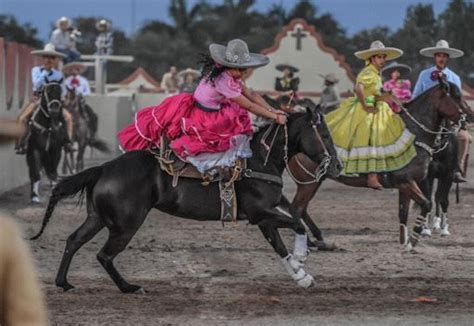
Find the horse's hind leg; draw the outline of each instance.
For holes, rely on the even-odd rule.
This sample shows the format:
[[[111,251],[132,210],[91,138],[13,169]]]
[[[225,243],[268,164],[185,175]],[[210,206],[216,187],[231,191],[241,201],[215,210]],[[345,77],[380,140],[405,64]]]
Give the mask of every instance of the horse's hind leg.
[[[450,235],[448,228],[449,227],[448,220],[449,195],[450,190],[452,186],[453,180],[451,175],[447,177],[438,180],[438,185],[437,190],[435,194],[435,201],[437,206],[441,206],[442,214],[441,212],[440,229],[440,236],[446,236]]]
[[[63,288],[65,292],[75,287],[67,282],[67,275],[71,261],[74,255],[84,244],[92,239],[105,225],[101,219],[94,212],[90,212],[85,222],[73,233],[69,236],[60,266],[56,279],[56,285]]]
[[[410,237],[410,242],[413,247],[419,242],[421,233],[423,229],[423,227],[426,223],[427,219],[427,215],[431,210],[431,202],[425,197],[423,193],[420,189],[415,181],[411,181],[407,186],[407,190],[410,197],[412,199],[420,206],[421,210],[421,214],[416,217],[415,226],[412,233]]]

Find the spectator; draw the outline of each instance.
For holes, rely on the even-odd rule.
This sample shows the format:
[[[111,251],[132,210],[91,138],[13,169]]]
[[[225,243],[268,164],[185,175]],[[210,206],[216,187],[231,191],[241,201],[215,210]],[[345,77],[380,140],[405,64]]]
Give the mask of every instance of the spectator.
[[[330,73],[326,75],[320,75],[324,80],[324,84],[325,86],[321,95],[320,106],[324,113],[328,113],[334,110],[339,106],[340,102],[339,90],[337,89],[336,85],[339,81],[334,73]]]
[[[105,19],[101,19],[101,20],[97,22],[96,27],[99,32],[95,42],[96,50],[96,54],[101,55],[113,55],[113,37],[112,32],[110,32],[111,23]]]
[[[75,43],[73,39],[69,30],[71,24],[70,20],[66,17],[61,17],[56,23],[57,28],[53,32],[51,36],[50,43],[52,43],[57,51],[62,53],[66,55],[66,58],[64,59],[64,63],[68,63],[74,61],[78,61],[80,57],[80,53],[75,48]]]
[[[164,90],[168,93],[173,93],[177,92],[179,88],[178,85],[177,69],[175,66],[171,66],[169,72],[165,73],[162,78],[161,84],[161,88]]]
[[[177,74],[178,78],[180,81],[179,92],[182,93],[194,93],[195,90],[198,84],[198,80],[197,80],[200,76],[201,75],[199,71],[189,68],[187,69],[182,71]]]

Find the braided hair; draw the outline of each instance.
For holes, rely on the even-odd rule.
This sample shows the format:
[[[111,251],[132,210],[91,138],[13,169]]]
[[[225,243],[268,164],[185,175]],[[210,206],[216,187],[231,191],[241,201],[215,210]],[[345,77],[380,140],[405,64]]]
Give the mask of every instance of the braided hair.
[[[223,66],[216,63],[209,54],[205,53],[200,53],[200,58],[198,62],[198,64],[202,65],[202,70],[201,79],[204,78],[214,84],[216,78],[222,74],[226,69],[227,68]]]

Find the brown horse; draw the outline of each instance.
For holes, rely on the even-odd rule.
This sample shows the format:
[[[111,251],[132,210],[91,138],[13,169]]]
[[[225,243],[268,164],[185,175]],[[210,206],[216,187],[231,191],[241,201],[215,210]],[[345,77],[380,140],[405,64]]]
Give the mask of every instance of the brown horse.
[[[425,179],[432,156],[435,139],[437,135],[454,133],[458,130],[441,130],[441,123],[445,119],[455,122],[455,127],[460,125],[461,121],[465,119],[466,114],[474,114],[461,98],[460,90],[454,85],[439,79],[439,86],[434,87],[407,104],[402,109],[401,116],[408,128],[416,137],[415,143],[417,155],[407,166],[399,170],[388,173],[379,173],[378,178],[385,188],[399,188],[399,196],[400,244],[409,251],[417,243],[428,213],[431,209],[431,204],[420,189],[418,183]],[[292,203],[316,239],[324,245],[321,232],[309,216],[306,210],[309,203],[316,193],[322,182],[316,180],[314,173],[318,167],[310,160],[302,154],[297,154],[289,163],[289,169],[297,185],[297,192]],[[421,208],[421,214],[417,217],[415,226],[409,238],[407,224],[410,200],[414,200]],[[353,187],[367,187],[367,175],[356,177],[339,176],[333,180]]]
[[[67,172],[67,168],[69,167],[70,172],[78,172],[84,170],[84,155],[87,146],[98,149],[101,152],[109,153],[110,151],[107,144],[104,141],[94,138],[97,130],[97,116],[89,106],[85,103],[84,99],[80,94],[76,94],[76,90],[68,88],[64,103],[64,109],[68,110],[72,115],[74,124],[72,141],[78,145],[78,149],[76,155],[72,152],[68,153],[64,151],[64,158],[62,170],[65,175]]]

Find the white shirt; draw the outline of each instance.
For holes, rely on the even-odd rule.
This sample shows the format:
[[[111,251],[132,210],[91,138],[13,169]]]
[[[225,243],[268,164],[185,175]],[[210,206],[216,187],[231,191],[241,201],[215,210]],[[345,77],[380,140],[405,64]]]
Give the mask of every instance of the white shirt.
[[[65,86],[69,89],[75,89],[76,94],[80,94],[84,96],[92,94],[91,93],[90,88],[88,80],[84,77],[80,75],[72,75],[68,77],[67,77],[65,81]]]
[[[48,81],[50,82],[54,81],[58,82],[62,80],[64,76],[63,76],[62,72],[59,71],[55,69],[49,70],[49,71],[45,69],[41,66],[37,66],[33,68],[32,69],[31,73],[32,75],[32,79],[33,91],[39,91],[43,88],[44,84]]]
[[[64,32],[60,29],[59,28],[54,30],[51,36],[50,43],[51,43],[55,46],[56,50],[66,50],[73,47],[73,43],[69,32],[68,31]]]

